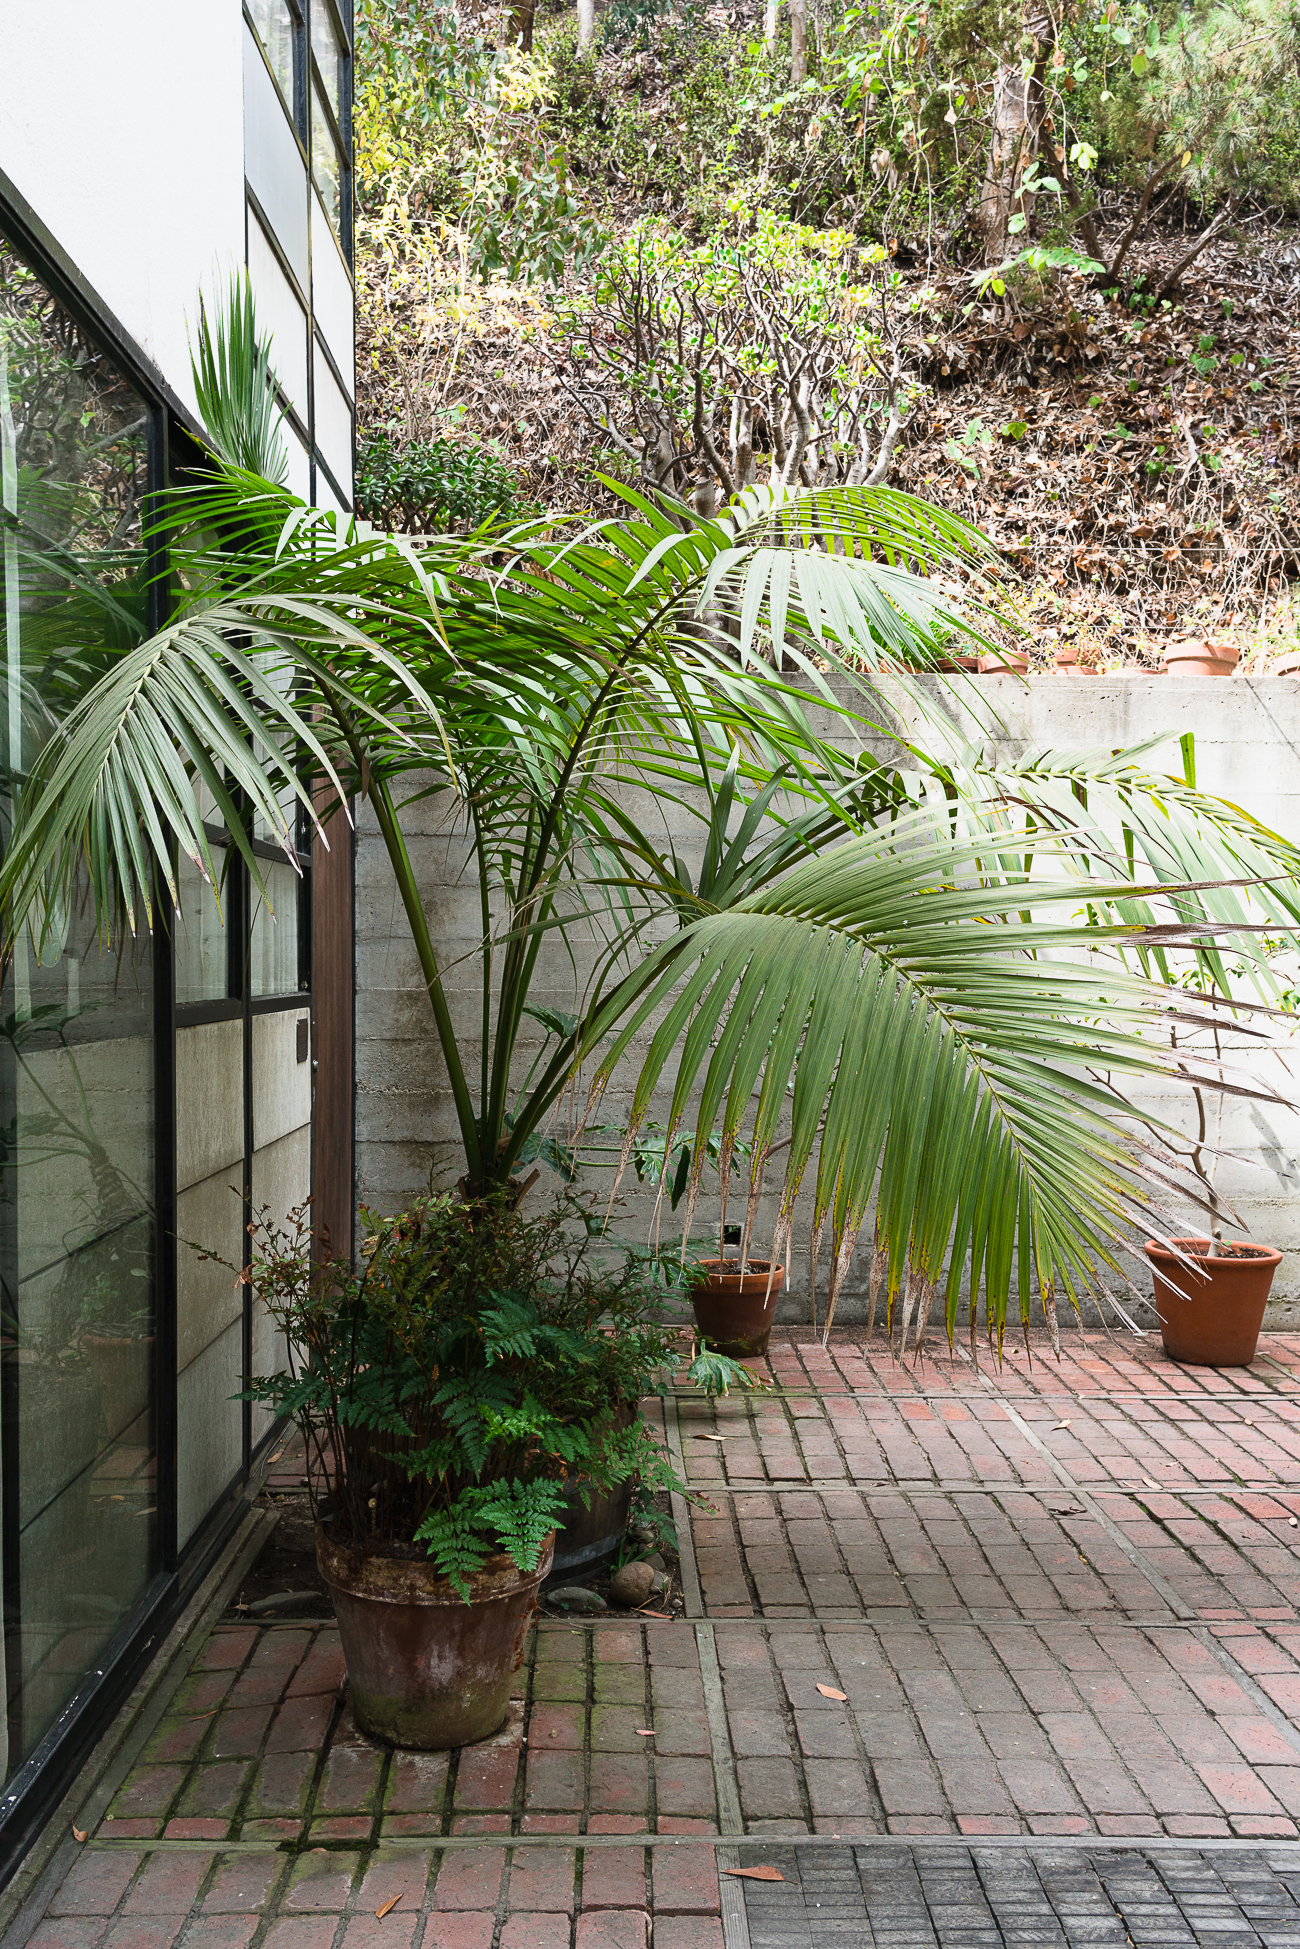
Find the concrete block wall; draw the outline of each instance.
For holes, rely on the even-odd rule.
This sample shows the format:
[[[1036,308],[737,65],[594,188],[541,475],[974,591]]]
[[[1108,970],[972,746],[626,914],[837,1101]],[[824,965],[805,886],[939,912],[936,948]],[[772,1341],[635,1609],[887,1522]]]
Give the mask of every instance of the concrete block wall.
[[[934,751],[948,722],[951,736],[1008,759],[1032,748],[1113,750],[1167,737],[1168,744],[1143,759],[1150,769],[1181,775],[1180,735],[1194,733],[1198,786],[1228,800],[1285,837],[1300,837],[1300,681],[1284,679],[1053,678],[1020,682],[1011,676],[960,681],[927,680],[925,711],[882,682],[878,721]],[[367,808],[361,808],[357,849],[357,1163],[359,1201],[385,1212],[397,1209],[430,1181],[449,1186],[459,1171],[453,1111],[416,962],[383,847]],[[1283,1249],[1268,1325],[1300,1328],[1300,1114],[1288,1107],[1237,1101],[1224,1105],[1217,1188],[1241,1218],[1241,1233]],[[480,936],[478,897],[462,834],[445,824],[435,799],[414,804],[403,820],[473,1087],[481,1042],[475,979]],[[667,1207],[656,1217],[654,1194],[628,1181],[614,1213],[615,1228],[643,1238],[660,1223],[664,1239],[677,1235]],[[808,1192],[797,1207],[794,1254],[782,1318],[810,1318]],[[533,999],[573,1009],[576,979],[557,941],[547,947]],[[615,1123],[625,1114],[638,1054],[654,1031],[649,1023],[608,1091],[600,1116]],[[866,1253],[860,1251],[840,1302],[841,1320],[866,1314]],[[1300,1065],[1270,1054],[1260,1073],[1272,1088],[1300,1097]],[[683,806],[669,814],[668,835],[686,857],[699,854],[699,829]],[[1144,1106],[1189,1130],[1189,1099],[1158,1091],[1143,1098]],[[717,1198],[704,1196],[696,1212],[696,1235],[717,1224]],[[876,756],[888,756],[893,742],[883,732],[860,739]],[[758,1236],[770,1235],[776,1198],[763,1196]],[[840,741],[846,731],[827,711],[819,728]],[[590,1187],[608,1196],[610,1177],[592,1172]],[[1133,1265],[1134,1283],[1150,1292],[1144,1265]],[[1144,1324],[1154,1324],[1154,1312],[1138,1308]],[[824,1306],[825,1254],[818,1303]],[[1188,1230],[1203,1229],[1190,1209]]]

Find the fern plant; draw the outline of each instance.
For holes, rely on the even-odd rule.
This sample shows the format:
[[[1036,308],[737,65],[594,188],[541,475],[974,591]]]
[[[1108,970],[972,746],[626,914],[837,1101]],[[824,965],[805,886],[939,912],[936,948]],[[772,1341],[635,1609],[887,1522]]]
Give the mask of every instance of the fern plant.
[[[634,1477],[647,1489],[683,1488],[637,1413],[625,1427],[619,1411],[660,1390],[683,1360],[676,1330],[664,1317],[664,1295],[638,1258],[599,1259],[583,1208],[569,1199],[541,1218],[525,1221],[507,1200],[464,1204],[443,1196],[426,1198],[393,1220],[362,1213],[369,1234],[358,1269],[312,1260],[309,1210],[301,1206],[282,1227],[264,1213],[254,1229],[255,1254],[247,1275],[287,1341],[289,1368],[253,1380],[244,1396],[295,1419],[308,1444],[314,1513],[329,1522],[333,1539],[367,1555],[430,1557],[463,1595],[488,1556],[503,1550],[524,1571],[534,1568],[547,1536],[563,1518],[570,1484],[609,1489]],[[691,1373],[713,1392],[747,1375],[717,1354],[695,1361]],[[322,1506],[316,1478],[328,1485]]]

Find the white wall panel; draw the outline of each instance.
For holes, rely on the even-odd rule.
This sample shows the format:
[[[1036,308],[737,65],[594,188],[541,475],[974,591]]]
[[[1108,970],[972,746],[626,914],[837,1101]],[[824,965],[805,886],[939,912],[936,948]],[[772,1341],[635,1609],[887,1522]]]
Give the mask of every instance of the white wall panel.
[[[301,152],[254,34],[245,26],[243,37],[244,164],[249,187],[257,198],[303,291],[309,290],[308,214],[305,170]]]
[[[196,408],[189,370],[187,323],[195,320],[199,285],[209,289],[244,261],[244,150],[240,8],[230,0],[65,0],[56,10],[4,0],[0,32],[0,164],[87,281],[193,412]]]
[[[285,393],[306,426],[309,422],[308,358],[308,328],[306,314],[282,268],[254,212],[250,208],[248,226],[248,269],[256,303],[259,326],[272,334],[272,361]]]
[[[352,283],[331,227],[314,190],[311,195],[312,303],[315,321],[343,378],[350,397],[355,395],[354,342],[354,297]]]
[[[350,496],[353,488],[353,455],[351,410],[349,402],[339,388],[326,362],[318,349],[315,360],[315,427],[316,443],[345,493]]]

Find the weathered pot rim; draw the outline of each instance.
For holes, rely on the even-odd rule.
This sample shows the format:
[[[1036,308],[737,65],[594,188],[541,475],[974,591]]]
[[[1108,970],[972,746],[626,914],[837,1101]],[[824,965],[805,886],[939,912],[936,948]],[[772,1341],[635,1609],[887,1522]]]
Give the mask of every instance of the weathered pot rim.
[[[1249,1240],[1229,1239],[1222,1242],[1229,1246],[1245,1246],[1258,1256],[1247,1259],[1211,1256],[1208,1251],[1208,1240],[1203,1237],[1177,1238],[1171,1243],[1186,1250],[1186,1257],[1192,1259],[1198,1269],[1203,1266],[1238,1269],[1243,1268],[1260,1269],[1279,1264],[1283,1255],[1280,1251]],[[1144,1249],[1149,1258],[1163,1265],[1183,1265],[1187,1262],[1168,1248],[1156,1242],[1145,1241]]]
[[[317,1524],[316,1541],[318,1563],[324,1581],[333,1588],[369,1601],[430,1607],[465,1606],[467,1600],[448,1578],[440,1575],[432,1559],[408,1559],[369,1555],[333,1541]],[[514,1597],[522,1587],[539,1585],[549,1573],[556,1539],[553,1530],[543,1544],[533,1571],[522,1571],[504,1551],[489,1557],[479,1571],[468,1579],[471,1605]]]

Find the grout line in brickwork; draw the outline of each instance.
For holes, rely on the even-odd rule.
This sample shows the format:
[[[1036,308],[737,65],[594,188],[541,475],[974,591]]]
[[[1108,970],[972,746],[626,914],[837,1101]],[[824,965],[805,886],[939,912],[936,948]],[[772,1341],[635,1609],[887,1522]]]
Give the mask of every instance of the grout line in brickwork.
[[[1221,1640],[1205,1625],[1196,1632],[1217,1660],[1294,1750],[1300,1754],[1300,1731],[1286,1714],[1232,1655]]]
[[[721,1673],[713,1628],[700,1621],[695,1626],[696,1641],[708,1723],[720,1831],[724,1835],[738,1835],[744,1831],[737,1776],[726,1713]]]
[[[703,1617],[704,1609],[692,1536],[689,1506],[685,1496],[674,1490],[670,1498],[673,1522],[677,1532],[679,1564],[682,1580],[684,1608],[686,1617],[696,1619]],[[680,1480],[687,1481],[687,1476],[676,1396],[670,1393],[665,1402],[665,1434],[671,1463]]]
[[[1061,1483],[1082,1502],[1111,1539],[1124,1553],[1177,1617],[1184,1620],[1195,1620],[1196,1614],[1158,1570],[1146,1558],[1142,1551],[1105,1512],[1092,1492],[1079,1484],[1028,1422],[1017,1412],[1014,1405],[989,1377],[981,1372],[980,1379],[1025,1437],[1043,1456]]]
[[[455,1836],[394,1836],[372,1844],[348,1840],[315,1842],[311,1847],[265,1841],[231,1841],[92,1837],[78,1852],[127,1852],[145,1854],[214,1853],[225,1856],[315,1853],[358,1854],[367,1860],[427,1851],[440,1853],[493,1848],[521,1851],[592,1851],[714,1847],[719,1863],[728,1851],[783,1848],[891,1848],[1037,1851],[1067,1849],[1201,1852],[1205,1853],[1300,1851],[1300,1837],[1131,1835],[1105,1833],[970,1835],[953,1830],[942,1833],[781,1833],[677,1836],[645,1832],[604,1835],[576,1834],[479,1834]]]
[[[741,1865],[739,1853],[734,1844],[717,1847],[715,1858],[718,1878],[722,1927],[725,1949],[750,1949],[750,1937],[743,1883],[727,1871],[738,1869]]]

